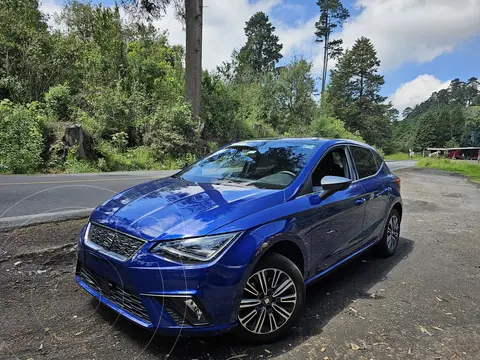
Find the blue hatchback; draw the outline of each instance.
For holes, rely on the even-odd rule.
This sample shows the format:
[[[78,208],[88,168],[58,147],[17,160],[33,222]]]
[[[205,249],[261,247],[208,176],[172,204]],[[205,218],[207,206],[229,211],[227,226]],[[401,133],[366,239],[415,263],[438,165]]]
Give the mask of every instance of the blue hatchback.
[[[402,205],[400,194],[400,179],[391,173],[381,156],[372,148],[364,144],[347,140],[314,139],[271,139],[239,142],[225,147],[168,178],[156,180],[133,187],[113,197],[94,210],[87,224],[81,232],[78,246],[76,280],[81,287],[109,307],[140,326],[164,333],[211,334],[233,330],[243,339],[256,342],[269,342],[284,336],[298,319],[305,300],[305,287],[355,256],[372,247],[381,257],[394,254],[399,240]]]

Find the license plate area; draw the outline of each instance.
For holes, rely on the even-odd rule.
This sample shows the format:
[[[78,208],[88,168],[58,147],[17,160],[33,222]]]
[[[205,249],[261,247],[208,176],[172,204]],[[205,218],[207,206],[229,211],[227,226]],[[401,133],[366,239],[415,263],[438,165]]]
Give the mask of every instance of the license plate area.
[[[86,257],[86,267],[90,270],[95,281],[102,293],[106,295],[106,296],[110,296],[111,292],[112,284],[122,283],[121,281],[119,282],[120,276],[118,269],[109,261],[93,253],[89,253]]]
[[[106,280],[94,274],[95,279],[101,291],[104,295],[109,296],[111,295],[110,287],[110,283]]]

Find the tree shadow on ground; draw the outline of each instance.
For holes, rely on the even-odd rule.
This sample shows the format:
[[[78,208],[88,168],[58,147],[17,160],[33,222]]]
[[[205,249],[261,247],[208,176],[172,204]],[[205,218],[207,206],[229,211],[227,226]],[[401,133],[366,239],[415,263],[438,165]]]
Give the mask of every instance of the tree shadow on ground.
[[[370,250],[346,264],[328,276],[316,282],[307,289],[307,294],[305,310],[291,334],[285,339],[272,344],[256,346],[242,344],[231,334],[226,334],[213,337],[197,338],[171,337],[156,335],[139,327],[120,317],[108,308],[101,306],[97,312],[104,320],[111,322],[115,329],[127,339],[131,339],[131,346],[144,354],[139,357],[178,359],[226,359],[240,355],[247,354],[241,359],[257,359],[280,355],[304,343],[311,337],[321,334],[325,325],[334,317],[358,299],[369,298],[382,299],[381,295],[372,295],[369,291],[374,285],[385,280],[392,269],[409,256],[414,247],[414,241],[402,237],[395,255],[386,259],[377,259]],[[97,307],[99,302],[92,300],[92,306]],[[269,353],[264,350],[268,349]]]

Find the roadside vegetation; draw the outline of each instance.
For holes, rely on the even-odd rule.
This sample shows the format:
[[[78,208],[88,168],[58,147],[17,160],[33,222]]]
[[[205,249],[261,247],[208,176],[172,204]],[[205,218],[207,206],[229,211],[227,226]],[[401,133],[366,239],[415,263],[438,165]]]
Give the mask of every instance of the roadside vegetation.
[[[349,14],[340,1],[318,0],[320,18],[312,30],[316,37],[317,46],[325,46],[325,65],[332,58],[336,59],[337,66],[330,70],[330,83],[326,84],[327,65],[324,69],[320,95],[311,62],[302,58],[282,59],[282,45],[268,16],[262,12],[255,13],[245,24],[246,43],[234,51],[230,59],[213,70],[203,71],[200,117],[193,117],[190,104],[184,98],[185,87],[184,48],[169,43],[167,34],[139,16],[121,16],[120,7],[68,0],[55,18],[56,27],[48,26],[46,16],[40,12],[36,0],[0,1],[0,133],[0,172],[12,173],[104,171],[177,168],[227,143],[244,139],[283,136],[312,136],[355,139],[369,143],[386,155],[427,146],[480,144],[480,98],[477,79],[473,78],[466,83],[454,80],[450,88],[434,94],[430,100],[404,113],[405,120],[399,122],[399,112],[380,94],[385,78],[379,74],[380,63],[373,42],[361,36],[350,49],[343,49],[341,39],[330,40],[331,33],[348,19]]]
[[[406,108],[403,114],[403,120],[393,122],[393,145],[396,150],[407,153],[409,149],[415,149],[417,152],[429,147],[446,148],[480,146],[480,83],[477,78],[473,77],[465,81],[454,79],[448,88],[432,93],[430,98],[413,108]]]
[[[417,162],[417,166],[427,168],[431,168],[451,172],[458,173],[463,175],[467,177],[473,181],[480,183],[480,165],[468,161],[456,160],[445,159],[427,158],[423,158]]]
[[[387,155],[384,156],[385,160],[411,160],[408,153],[404,153],[399,152],[395,153]],[[417,159],[417,157],[414,158]]]
[[[380,63],[373,45],[367,38],[360,38],[350,50],[342,51],[341,41],[329,42],[329,34],[350,16],[339,1],[319,1],[321,18],[312,30],[319,42],[327,40],[328,51],[326,56],[338,58],[339,64],[332,72],[332,79],[319,104],[315,78],[311,63],[302,58],[282,59],[281,51],[283,47],[268,16],[261,12],[254,14],[245,26],[246,44],[233,52],[231,59],[212,71],[203,71],[201,117],[192,117],[190,104],[184,100],[184,48],[169,43],[167,35],[139,17],[121,17],[118,6],[107,7],[86,2],[67,1],[55,20],[57,27],[48,27],[46,16],[39,11],[37,0],[0,1],[0,58],[4,60],[0,62],[0,172],[13,173],[103,171],[176,168],[229,142],[250,138],[281,136],[316,136],[364,140],[387,152],[391,137],[391,125],[388,115],[391,108],[379,94],[384,79],[377,74]],[[353,60],[361,57],[367,60],[361,64]]]

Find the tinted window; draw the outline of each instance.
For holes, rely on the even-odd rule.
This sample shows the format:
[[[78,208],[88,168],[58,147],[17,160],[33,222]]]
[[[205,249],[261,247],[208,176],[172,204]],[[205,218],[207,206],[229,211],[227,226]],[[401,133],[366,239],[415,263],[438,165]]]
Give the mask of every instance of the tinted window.
[[[356,166],[359,178],[363,178],[368,177],[373,175],[377,172],[378,168],[374,157],[372,152],[368,149],[354,146],[350,147]]]
[[[338,148],[331,151],[324,156],[312,174],[312,183],[313,191],[316,192],[322,190],[321,185],[321,180],[326,176],[330,176],[349,177],[348,172],[348,164],[346,159],[345,150],[342,148]]]
[[[375,151],[373,151],[371,152],[375,155],[374,156],[377,166],[378,170],[380,168],[384,161],[380,154]]]
[[[316,150],[316,146],[312,144],[302,144],[276,141],[272,142],[251,142],[243,144],[238,144],[222,149],[182,171],[178,176],[190,181],[202,183],[210,183],[235,184],[239,186],[255,186],[267,188],[283,188],[291,183],[296,177]]]

